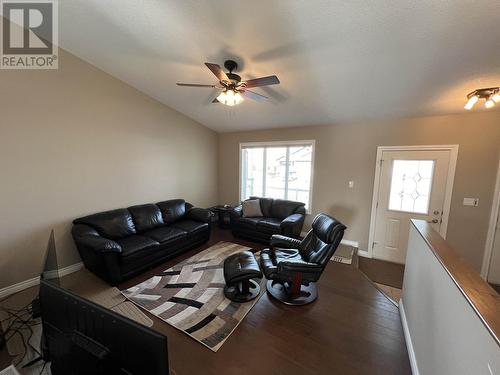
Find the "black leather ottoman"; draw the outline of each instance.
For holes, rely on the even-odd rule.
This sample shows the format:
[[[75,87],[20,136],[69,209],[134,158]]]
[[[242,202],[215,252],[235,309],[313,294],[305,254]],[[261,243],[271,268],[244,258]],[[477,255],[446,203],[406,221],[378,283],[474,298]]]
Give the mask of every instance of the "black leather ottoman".
[[[235,302],[247,302],[257,297],[260,292],[260,284],[253,278],[261,278],[263,276],[258,263],[254,255],[251,251],[245,251],[240,253],[234,254],[225,259],[224,264],[224,276],[226,283],[224,290],[224,293],[227,298]]]

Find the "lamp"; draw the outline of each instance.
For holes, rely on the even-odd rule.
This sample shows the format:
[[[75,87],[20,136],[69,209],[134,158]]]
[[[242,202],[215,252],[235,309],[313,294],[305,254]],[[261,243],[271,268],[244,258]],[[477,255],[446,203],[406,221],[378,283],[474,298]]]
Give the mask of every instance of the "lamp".
[[[493,101],[492,97],[494,96],[490,96],[490,98],[485,102],[485,106],[488,110],[489,109],[495,106],[495,101]]]
[[[480,98],[476,95],[474,95],[470,97],[464,107],[464,109],[469,110],[471,110],[476,103],[479,99]]]
[[[477,89],[471,92],[467,96],[467,101],[464,107],[467,110],[471,110],[478,101],[480,99],[484,99],[486,100],[484,104],[487,109],[494,107],[496,103],[500,103],[500,87],[493,87],[491,88],[487,88]]]
[[[243,101],[243,98],[239,92],[232,89],[226,89],[218,95],[217,100],[221,103],[229,106],[233,106],[239,104]]]

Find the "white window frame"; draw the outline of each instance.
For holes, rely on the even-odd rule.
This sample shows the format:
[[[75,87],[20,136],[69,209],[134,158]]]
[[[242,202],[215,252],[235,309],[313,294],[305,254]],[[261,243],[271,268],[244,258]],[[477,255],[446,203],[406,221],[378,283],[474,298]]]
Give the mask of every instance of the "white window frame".
[[[280,141],[258,142],[245,142],[239,143],[239,185],[239,198],[241,202],[244,198],[242,195],[242,149],[249,147],[272,147],[283,146],[306,145],[311,145],[312,149],[311,158],[311,173],[309,191],[309,201],[307,202],[307,206],[306,213],[309,214],[312,212],[312,201],[313,189],[315,162],[315,140],[293,140],[289,141]]]

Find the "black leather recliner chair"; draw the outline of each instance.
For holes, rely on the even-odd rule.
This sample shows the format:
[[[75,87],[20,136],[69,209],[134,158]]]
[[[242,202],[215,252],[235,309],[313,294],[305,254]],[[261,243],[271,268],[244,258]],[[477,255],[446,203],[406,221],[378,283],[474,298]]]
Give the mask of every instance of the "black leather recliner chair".
[[[232,232],[234,236],[268,244],[272,235],[279,234],[299,239],[305,217],[305,203],[279,199],[252,197],[249,199],[259,199],[263,217],[243,217],[242,206],[240,205],[234,208],[230,214]]]
[[[194,207],[182,199],[175,199],[153,204],[147,204],[98,213],[73,220],[72,236],[86,268],[111,284],[115,285],[158,263],[173,257],[178,254],[208,241],[210,236],[210,220],[212,215],[208,210]]]
[[[343,237],[346,227],[335,219],[325,214],[318,214],[312,224],[312,228],[302,241],[279,235],[272,235],[270,244],[271,248],[261,251],[261,267],[267,280],[267,290],[273,297],[284,303],[294,305],[303,305],[314,301],[317,297],[317,290],[315,282],[319,279],[328,262],[335,252]]]

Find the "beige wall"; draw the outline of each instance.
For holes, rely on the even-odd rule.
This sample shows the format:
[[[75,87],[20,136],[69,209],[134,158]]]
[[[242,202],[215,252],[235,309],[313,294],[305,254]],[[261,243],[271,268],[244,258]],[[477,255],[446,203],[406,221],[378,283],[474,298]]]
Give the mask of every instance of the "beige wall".
[[[500,144],[500,112],[484,112],[450,116],[427,117],[375,123],[306,127],[219,134],[219,203],[234,203],[238,201],[239,175],[239,142],[316,139],[314,182],[312,206],[312,216],[319,212],[330,213],[349,226],[344,238],[359,242],[360,249],[367,250],[369,225],[377,146],[405,145],[460,144],[447,237],[453,246],[479,271],[483,255],[497,167]],[[481,203],[475,208],[462,206],[463,197],[478,197]],[[348,180],[354,180],[355,184],[353,189],[348,188]],[[307,217],[306,227],[310,224],[311,217]]]
[[[90,65],[65,52],[60,50],[59,71],[0,71],[0,288],[37,276],[40,272],[50,230],[54,227],[61,266],[67,266],[80,260],[69,233],[71,220],[79,216],[109,209],[179,197],[201,206],[208,206],[217,202],[217,134]]]

